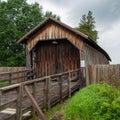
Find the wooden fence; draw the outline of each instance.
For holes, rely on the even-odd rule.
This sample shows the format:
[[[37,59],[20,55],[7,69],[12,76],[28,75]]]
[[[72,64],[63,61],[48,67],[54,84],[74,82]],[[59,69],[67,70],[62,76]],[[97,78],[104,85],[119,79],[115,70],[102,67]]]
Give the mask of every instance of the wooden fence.
[[[25,70],[28,68],[25,67],[0,67],[0,73],[5,72],[12,72]]]
[[[33,111],[33,114],[35,110],[32,106],[32,104],[25,91],[25,86],[27,86],[30,92],[34,97],[38,104],[42,109],[48,109],[52,106],[62,101],[67,97],[71,97],[71,94],[81,87],[83,87],[85,81],[82,80],[82,76],[80,68],[79,70],[77,70],[61,73],[49,76],[44,77],[42,78],[38,78],[33,80],[27,81],[22,83],[9,86],[0,88],[0,112],[0,120],[8,119],[11,120],[23,120],[27,112]],[[13,110],[10,111],[13,111],[13,114],[9,114],[5,115],[6,112],[4,111],[8,110],[8,108]]]
[[[27,80],[32,78],[34,75],[33,71],[29,69],[28,69],[25,67],[0,67],[0,87],[13,84],[23,82]]]
[[[120,65],[89,65],[88,68],[88,72],[89,84],[102,82],[106,82],[116,86],[116,87],[120,88]]]

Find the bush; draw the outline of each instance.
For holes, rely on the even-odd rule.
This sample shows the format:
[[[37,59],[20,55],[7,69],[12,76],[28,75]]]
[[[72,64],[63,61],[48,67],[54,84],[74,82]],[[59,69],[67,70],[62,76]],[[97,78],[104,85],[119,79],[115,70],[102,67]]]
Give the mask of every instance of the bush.
[[[64,114],[65,114],[63,119],[66,120],[119,120],[120,118],[120,91],[116,88],[107,84],[94,84],[89,86],[85,88],[84,88],[77,93],[76,94],[72,99],[70,99],[66,107],[65,106]]]

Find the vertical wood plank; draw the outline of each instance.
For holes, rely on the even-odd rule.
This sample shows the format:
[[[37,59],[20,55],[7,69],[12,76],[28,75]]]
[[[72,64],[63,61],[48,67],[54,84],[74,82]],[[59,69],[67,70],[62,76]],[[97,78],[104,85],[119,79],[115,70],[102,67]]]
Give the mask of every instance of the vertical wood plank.
[[[12,74],[10,71],[9,76],[9,85],[11,85],[12,81],[11,82],[12,78],[11,80]]]
[[[45,108],[48,109],[51,107],[50,104],[50,84],[51,78],[50,77],[46,79],[45,80],[45,84],[44,88],[45,86],[44,90],[45,96],[44,95],[44,100]]]
[[[62,102],[63,101],[62,96],[63,96],[62,93],[62,88],[63,90],[62,85],[62,80],[60,75],[59,77],[59,82],[60,94],[60,102]]]
[[[71,96],[71,74],[72,76],[71,72],[69,72],[69,76],[68,83],[69,95],[69,99]]]
[[[17,89],[17,96],[18,94],[17,98],[16,111],[16,120],[22,120],[22,101],[23,91],[23,87],[21,83],[20,85]]]
[[[32,85],[32,92],[34,93],[32,93],[35,100],[36,98],[36,83],[35,81]],[[33,113],[35,116],[35,110],[33,106]]]
[[[85,67],[86,75],[86,85],[89,85],[89,76],[88,67],[89,65]]]
[[[2,91],[0,89],[0,106],[1,106],[2,102],[1,104],[2,100]],[[0,107],[0,111],[1,111],[1,107]]]

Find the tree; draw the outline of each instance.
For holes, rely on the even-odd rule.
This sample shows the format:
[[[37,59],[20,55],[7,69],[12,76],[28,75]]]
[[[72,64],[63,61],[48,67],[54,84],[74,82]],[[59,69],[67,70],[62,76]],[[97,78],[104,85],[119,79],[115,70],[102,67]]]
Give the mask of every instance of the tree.
[[[2,1],[0,4],[0,66],[25,66],[25,46],[23,45],[17,45],[16,42],[19,39],[31,29],[44,19],[45,19],[45,16],[42,10],[42,5],[41,7],[38,3],[30,4],[27,3],[26,0],[8,0],[5,2],[6,1]],[[53,17],[58,17],[57,15]],[[51,15],[53,15],[52,13],[51,11]]]
[[[55,18],[60,21],[60,17],[55,14],[54,14],[50,11],[46,11],[44,17],[51,17]]]
[[[92,12],[90,10],[87,15],[88,16],[84,15],[86,14],[82,15],[82,18],[80,20],[79,26],[75,29],[80,30],[78,31],[82,32],[87,35],[89,36],[89,38],[96,42],[97,42],[98,36],[98,32],[99,31],[95,30],[95,20],[93,19],[96,19],[92,16]]]

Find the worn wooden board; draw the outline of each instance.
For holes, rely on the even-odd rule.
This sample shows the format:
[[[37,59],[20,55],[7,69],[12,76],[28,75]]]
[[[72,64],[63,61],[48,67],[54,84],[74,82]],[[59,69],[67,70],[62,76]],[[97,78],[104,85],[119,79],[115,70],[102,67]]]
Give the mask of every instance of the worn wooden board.
[[[102,64],[104,65],[89,65],[88,68],[89,84],[96,83],[105,82],[115,85],[116,87],[120,87],[120,65],[108,65]]]

